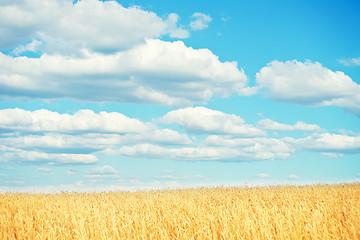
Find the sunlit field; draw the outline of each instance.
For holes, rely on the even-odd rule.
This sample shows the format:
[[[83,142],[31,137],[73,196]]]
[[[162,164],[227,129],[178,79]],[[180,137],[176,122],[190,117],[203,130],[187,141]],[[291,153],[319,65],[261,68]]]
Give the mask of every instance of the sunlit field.
[[[6,193],[0,194],[0,239],[360,239],[360,184],[345,184],[343,185],[284,186],[256,187],[229,187],[127,192],[79,193],[42,194],[18,193]]]

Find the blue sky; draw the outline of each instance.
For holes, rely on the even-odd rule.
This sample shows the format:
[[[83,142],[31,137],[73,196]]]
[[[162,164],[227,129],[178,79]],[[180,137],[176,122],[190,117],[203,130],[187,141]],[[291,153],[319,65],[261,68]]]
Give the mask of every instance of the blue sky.
[[[360,21],[358,1],[189,1],[116,1],[21,0],[0,2],[0,191],[76,191],[121,190],[230,185],[299,184],[349,182],[360,181]]]

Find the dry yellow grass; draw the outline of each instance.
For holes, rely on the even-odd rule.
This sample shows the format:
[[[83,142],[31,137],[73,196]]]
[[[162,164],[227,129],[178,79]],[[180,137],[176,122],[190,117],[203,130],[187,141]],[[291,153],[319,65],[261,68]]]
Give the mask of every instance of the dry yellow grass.
[[[360,184],[345,184],[343,185],[289,186],[255,187],[237,188],[233,187],[174,190],[130,192],[41,194],[10,193],[0,194],[0,239],[360,239]]]

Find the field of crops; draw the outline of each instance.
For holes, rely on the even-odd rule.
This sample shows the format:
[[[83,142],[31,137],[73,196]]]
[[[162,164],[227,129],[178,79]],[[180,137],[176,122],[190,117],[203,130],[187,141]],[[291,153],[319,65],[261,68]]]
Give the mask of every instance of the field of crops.
[[[340,185],[288,186],[254,187],[229,187],[152,191],[124,192],[41,194],[19,193],[8,193],[0,194],[0,239],[360,239],[360,184],[345,184]]]

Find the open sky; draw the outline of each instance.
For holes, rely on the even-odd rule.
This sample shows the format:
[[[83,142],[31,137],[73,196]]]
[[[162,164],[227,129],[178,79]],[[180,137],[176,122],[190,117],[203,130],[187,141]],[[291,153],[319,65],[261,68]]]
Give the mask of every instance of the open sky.
[[[56,0],[0,0],[0,191],[58,191],[121,190],[230,185],[300,184],[351,182],[360,181],[360,2],[356,0],[334,0],[272,1],[267,0],[179,1],[157,0],[142,1]]]

